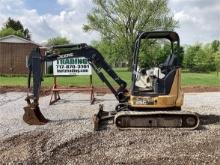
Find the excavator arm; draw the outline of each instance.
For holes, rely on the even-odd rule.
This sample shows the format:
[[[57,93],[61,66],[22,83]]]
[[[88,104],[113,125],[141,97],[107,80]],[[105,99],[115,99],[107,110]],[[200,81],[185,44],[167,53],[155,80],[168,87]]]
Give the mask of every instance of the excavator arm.
[[[88,61],[100,79],[104,82],[114,95],[119,102],[120,103],[126,102],[128,99],[127,94],[128,92],[126,88],[127,84],[112,70],[111,66],[107,63],[99,51],[94,48],[85,44],[78,44],[76,45],[60,45],[51,47],[50,51],[48,52],[46,56],[41,56],[39,49],[36,49],[32,51],[29,57],[28,64],[29,71],[28,78],[28,88],[30,92],[31,84],[31,77],[33,77],[33,84],[32,95],[27,95],[26,100],[29,106],[24,107],[25,113],[23,117],[24,121],[29,124],[40,125],[38,124],[43,124],[50,121],[44,117],[40,111],[39,104],[39,97],[41,86],[41,82],[43,79],[42,68],[42,64],[46,61],[53,61],[62,58],[85,57]],[[103,69],[118,85],[118,89],[115,89],[103,73]],[[64,50],[60,53],[53,53],[58,50]],[[102,111],[102,106],[100,106],[100,111]]]
[[[93,69],[101,80],[102,80],[115,96],[118,101],[121,102],[125,102],[126,100],[126,98],[124,94],[127,93],[126,86],[127,88],[127,83],[120,78],[111,67],[105,60],[101,54],[98,50],[90,46],[88,46],[85,44],[82,44],[78,45],[68,45],[54,46],[53,49],[68,48],[75,47],[79,47],[80,45],[80,48],[70,50],[60,54],[61,55],[63,55],[68,54],[68,58],[77,57],[85,57],[89,62]],[[104,70],[119,86],[120,87],[116,90],[108,80],[104,74],[103,74],[102,70]]]

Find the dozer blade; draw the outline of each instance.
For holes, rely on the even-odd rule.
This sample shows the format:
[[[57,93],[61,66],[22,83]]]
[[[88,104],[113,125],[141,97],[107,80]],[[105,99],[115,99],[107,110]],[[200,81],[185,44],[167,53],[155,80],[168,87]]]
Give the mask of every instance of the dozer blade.
[[[178,128],[191,129],[195,129],[198,127],[199,123],[199,117],[194,113],[188,112],[174,111],[170,112],[166,111],[146,112],[128,111],[127,111],[121,111],[115,115],[114,122],[119,129],[129,129],[136,128],[134,129],[141,128],[139,129],[154,128]]]
[[[105,111],[103,110],[103,106],[101,103],[99,106],[99,110],[97,114],[94,114],[93,118],[94,128],[95,131],[99,131],[103,125],[104,120],[105,121],[112,120],[112,122],[116,113],[116,111]]]
[[[30,125],[42,125],[46,124],[49,120],[44,117],[39,108],[39,106],[35,106],[29,105],[25,107],[24,108],[25,114],[24,112],[23,118],[24,122],[25,122]]]

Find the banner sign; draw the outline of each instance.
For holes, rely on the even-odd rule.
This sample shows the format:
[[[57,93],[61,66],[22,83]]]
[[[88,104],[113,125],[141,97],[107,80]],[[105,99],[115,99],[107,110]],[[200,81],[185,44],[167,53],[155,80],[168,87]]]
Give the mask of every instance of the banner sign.
[[[56,75],[91,75],[92,73],[92,69],[90,64],[89,64],[87,59],[83,57],[79,57],[77,58],[60,58],[54,61],[53,62],[53,74]]]

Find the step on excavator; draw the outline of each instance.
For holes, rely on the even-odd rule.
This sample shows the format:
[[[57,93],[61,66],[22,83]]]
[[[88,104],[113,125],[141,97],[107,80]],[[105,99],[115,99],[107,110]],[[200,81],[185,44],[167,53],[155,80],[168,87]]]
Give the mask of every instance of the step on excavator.
[[[29,70],[28,79],[28,94],[26,98],[27,106],[23,108],[25,112],[23,118],[26,123],[32,125],[41,125],[50,122],[50,120],[46,119],[41,112],[39,106],[39,95],[42,78],[42,64],[46,61],[51,61],[64,58],[85,57],[88,61],[98,76],[107,86],[114,95],[118,102],[114,110],[104,110],[103,104],[99,106],[98,113],[93,115],[94,126],[94,130],[100,130],[105,122],[106,121],[112,120],[115,126],[121,130],[128,129],[164,128],[196,129],[199,124],[199,118],[197,114],[189,111],[181,111],[184,95],[181,89],[181,67],[179,61],[179,52],[180,42],[178,34],[172,31],[154,31],[152,32],[139,32],[136,38],[133,50],[133,57],[131,77],[132,79],[130,90],[127,89],[127,83],[121,79],[105,60],[98,50],[86,44],[62,45],[54,46],[49,49],[46,56],[41,56],[39,48],[34,49],[29,56],[28,65]],[[162,64],[149,68],[144,68],[140,69],[138,65],[140,51],[141,41],[150,39],[154,40],[165,39],[169,41],[171,45],[171,52]],[[106,72],[118,85],[118,87],[113,86],[103,72]],[[31,90],[31,77],[33,77],[32,94],[29,94]]]

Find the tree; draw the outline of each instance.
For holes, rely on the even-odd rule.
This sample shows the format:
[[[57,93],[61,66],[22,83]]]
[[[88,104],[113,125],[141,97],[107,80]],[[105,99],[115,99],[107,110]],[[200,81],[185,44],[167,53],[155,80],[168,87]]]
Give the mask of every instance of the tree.
[[[100,40],[102,41],[92,41],[91,45],[100,51],[103,56],[104,56],[106,61],[109,61],[107,62],[111,65],[115,65],[114,61],[115,62],[116,61],[114,57],[116,57],[112,54],[115,52],[111,51],[114,49],[112,49],[112,45],[106,41],[104,40]]]
[[[216,67],[217,76],[219,76],[220,66],[220,49],[214,53],[215,69]]]
[[[196,55],[197,51],[199,50],[201,46],[200,44],[195,44],[197,45],[194,45],[186,47],[185,56],[184,54],[184,59],[183,64],[184,62],[184,67],[190,69],[191,71],[193,67],[194,69],[195,64],[193,60]]]
[[[144,43],[143,41],[141,48],[140,49],[140,59],[139,57],[140,66],[143,68],[150,68],[155,66],[159,66],[159,64],[164,63],[166,59],[171,53],[172,51],[170,42],[167,41],[161,42],[161,40],[156,41],[158,42]],[[184,52],[184,51],[183,47],[180,47],[179,50],[176,49],[177,44],[174,44],[174,50],[173,54],[177,54],[176,51],[178,51],[178,56],[179,62],[181,66],[182,64]]]
[[[47,44],[45,45],[50,46],[61,45],[70,44],[70,40],[69,40],[65,37],[56,37],[48,39]],[[62,53],[60,52],[64,52],[68,50],[70,48],[62,48],[58,50],[58,49],[55,51]]]
[[[87,16],[88,20],[88,24],[84,25],[83,29],[86,31],[96,31],[100,32],[102,39],[109,42],[114,45],[118,45],[117,49],[124,53],[117,53],[117,57],[122,57],[126,58],[131,67],[132,55],[132,49],[135,38],[138,31],[166,30],[172,30],[176,27],[177,23],[170,14],[170,11],[167,4],[167,0],[121,0],[94,0],[95,5],[92,11]]]
[[[110,43],[112,42],[104,39],[101,39],[101,41],[94,41],[91,43],[93,47],[94,47],[101,52],[101,53],[105,58],[106,62],[107,60],[109,64],[115,67],[122,67],[123,64],[126,64],[127,61],[126,60],[123,56],[118,56],[118,54],[123,54],[123,52],[119,49],[117,48],[120,46],[113,43]]]
[[[198,50],[198,51],[195,52],[195,55],[193,59],[192,60],[194,64],[193,68],[191,69],[194,71],[200,72],[204,72],[208,71],[208,65],[205,51],[200,47]]]
[[[71,41],[64,37],[53,37],[55,38],[50,38],[47,42],[47,46],[61,45],[65,44],[69,44],[70,42]]]
[[[68,44],[70,43],[70,39],[69,41],[66,37],[56,37],[48,39],[47,44],[45,45],[50,46],[61,45]],[[61,49],[56,50],[55,49],[56,53],[61,53],[66,51],[67,50],[69,49],[67,48],[63,48]],[[51,64],[48,68],[48,72],[49,74],[53,73],[53,67]]]
[[[220,41],[216,40],[212,41],[211,45],[213,52],[217,52],[220,47]]]
[[[215,61],[213,53],[212,46],[209,45],[211,44],[204,44],[206,45],[198,44],[194,44],[196,45],[192,45],[186,48],[186,52],[184,58],[184,67],[189,69],[190,71],[197,72],[207,72],[216,70],[215,65]]]
[[[24,38],[25,37],[23,33],[21,31],[17,31],[11,28],[4,28],[0,30],[0,37],[4,37],[10,35],[14,35]]]
[[[31,36],[29,31],[26,27],[25,29],[24,27],[19,20],[17,21],[9,17],[8,19],[1,30],[0,31],[1,38],[2,37],[9,35],[16,35],[23,38],[30,40],[31,38]]]

